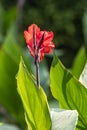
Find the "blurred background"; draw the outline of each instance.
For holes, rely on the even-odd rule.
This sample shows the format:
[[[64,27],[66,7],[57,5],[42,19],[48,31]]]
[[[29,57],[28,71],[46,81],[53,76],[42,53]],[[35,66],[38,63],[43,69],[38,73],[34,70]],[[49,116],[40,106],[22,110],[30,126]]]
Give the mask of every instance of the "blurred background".
[[[56,47],[55,47],[54,51],[66,68],[68,68],[78,79],[86,62],[87,58],[87,4],[87,0],[72,0],[74,1],[67,0],[63,0],[59,1],[55,0],[14,0],[0,0],[0,122],[3,122],[12,125],[16,125],[18,128],[15,127],[10,129],[16,130],[20,129],[21,130],[26,130],[26,124],[24,120],[23,107],[19,96],[16,89],[17,88],[16,81],[16,73],[17,75],[20,59],[21,54],[29,71],[34,73],[35,68],[34,67],[34,62],[27,49],[23,34],[24,30],[27,30],[28,26],[33,23],[37,24],[42,30],[54,31],[54,42]],[[50,84],[49,78],[50,72],[50,68],[53,57],[53,55],[46,55],[44,60],[40,63],[40,68],[41,84],[43,87],[47,95],[49,102],[50,106],[54,106],[56,107],[54,100],[50,92],[49,84]]]

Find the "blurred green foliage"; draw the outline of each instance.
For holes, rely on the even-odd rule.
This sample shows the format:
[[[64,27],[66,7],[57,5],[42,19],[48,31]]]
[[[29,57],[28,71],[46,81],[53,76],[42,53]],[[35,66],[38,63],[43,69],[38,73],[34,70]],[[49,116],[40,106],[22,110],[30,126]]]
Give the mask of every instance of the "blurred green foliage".
[[[23,128],[25,130],[26,128],[25,122],[24,119],[24,113],[23,109],[22,104],[19,97],[16,89],[17,87],[15,77],[17,73],[20,59],[20,55],[23,55],[24,58],[26,63],[27,63],[28,68],[31,72],[31,68],[29,63],[25,55],[21,49],[17,44],[14,36],[14,27],[12,26],[10,30],[9,30],[4,42],[1,47],[0,52],[0,103],[5,109],[6,113],[8,113],[9,113],[11,117],[10,118],[8,114],[7,115],[8,119],[6,119],[6,121],[7,123],[10,119],[10,122],[13,122],[19,124],[19,126]],[[5,117],[4,113],[3,114]]]

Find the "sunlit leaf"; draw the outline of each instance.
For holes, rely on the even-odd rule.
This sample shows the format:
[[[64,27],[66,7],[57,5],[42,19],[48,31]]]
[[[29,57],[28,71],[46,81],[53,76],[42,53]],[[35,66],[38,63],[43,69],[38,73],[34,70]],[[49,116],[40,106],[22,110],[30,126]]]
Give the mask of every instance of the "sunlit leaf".
[[[87,129],[87,108],[86,110],[87,104],[87,89],[72,75],[62,64],[56,56],[54,56],[54,59],[52,63],[50,74],[51,90],[54,97],[59,101],[60,105],[60,107],[61,107],[65,109],[77,110],[79,115],[78,122],[77,128],[78,126],[81,129]]]
[[[80,76],[79,80],[87,89],[87,63],[86,63],[84,68]]]
[[[74,75],[75,75],[78,79],[82,71],[87,60],[85,47],[81,47],[74,60],[71,70]]]
[[[19,67],[19,69],[17,77],[17,81],[19,96],[20,94],[23,103],[26,115],[26,119],[28,126],[30,130],[50,130],[51,128],[51,121],[49,111],[48,105],[47,101],[46,96],[42,88],[40,86],[40,89],[36,86],[32,79],[31,75],[28,72],[23,62],[24,61],[21,61]]]

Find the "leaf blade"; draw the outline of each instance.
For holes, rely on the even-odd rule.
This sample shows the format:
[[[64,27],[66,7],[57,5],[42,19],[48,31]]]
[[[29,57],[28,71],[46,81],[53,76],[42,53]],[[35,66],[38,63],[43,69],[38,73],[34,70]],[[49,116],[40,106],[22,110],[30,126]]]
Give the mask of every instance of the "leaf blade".
[[[82,46],[78,52],[74,60],[71,70],[74,75],[75,75],[78,79],[82,71],[87,60],[86,52],[85,47]]]
[[[51,68],[50,75],[51,84],[50,87],[51,85],[51,90],[53,95],[59,102],[62,108],[67,109],[76,109],[78,111],[79,115],[79,121],[78,125],[83,126],[81,127],[86,128],[87,126],[87,115],[86,117],[87,112],[86,108],[87,104],[87,90],[73,75],[68,71],[66,69],[55,55]]]
[[[50,130],[51,128],[51,121],[50,117],[49,110],[47,102],[46,96],[42,88],[40,86],[40,89],[37,88],[34,82],[33,82],[31,77],[24,65],[23,61],[21,61],[19,67],[19,71],[17,76],[18,92],[21,97],[21,98],[23,102],[24,107],[26,114],[26,119],[28,124],[30,128],[30,130],[37,130],[35,129],[40,130],[40,129],[45,130],[43,129],[47,130]],[[40,114],[40,116],[38,119],[38,115]]]

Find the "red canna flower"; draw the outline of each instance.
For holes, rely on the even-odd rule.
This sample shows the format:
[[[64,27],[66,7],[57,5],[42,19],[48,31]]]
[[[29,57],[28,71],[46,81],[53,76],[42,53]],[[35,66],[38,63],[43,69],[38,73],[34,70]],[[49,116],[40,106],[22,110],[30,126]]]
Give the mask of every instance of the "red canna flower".
[[[24,31],[24,37],[26,41],[28,47],[31,55],[34,57],[35,57],[35,54],[37,50],[39,61],[39,62],[44,58],[44,54],[47,53],[52,53],[52,50],[55,46],[53,42],[52,42],[54,35],[52,31],[51,32],[45,31],[41,31],[39,27],[35,24],[31,24],[28,28],[28,31]]]

